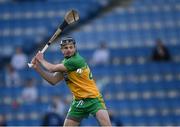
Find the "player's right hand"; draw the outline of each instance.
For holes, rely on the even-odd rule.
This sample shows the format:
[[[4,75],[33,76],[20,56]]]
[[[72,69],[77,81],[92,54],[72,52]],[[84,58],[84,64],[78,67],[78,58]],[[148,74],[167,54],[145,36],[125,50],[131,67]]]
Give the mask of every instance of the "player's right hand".
[[[39,61],[34,57],[31,62],[33,65],[32,67],[37,70],[38,68],[39,70]]]
[[[37,61],[38,60],[40,62],[44,60],[44,57],[43,52],[42,54],[40,50],[36,55],[35,57]]]

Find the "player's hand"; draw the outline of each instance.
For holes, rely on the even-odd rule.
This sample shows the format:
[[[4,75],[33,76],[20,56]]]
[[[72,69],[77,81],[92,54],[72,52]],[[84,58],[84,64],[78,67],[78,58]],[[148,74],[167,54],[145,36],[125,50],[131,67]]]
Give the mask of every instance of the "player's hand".
[[[40,65],[38,64],[40,64],[38,60],[34,57],[31,62],[33,65],[32,67],[36,70],[38,70]]]
[[[44,60],[44,57],[42,52],[41,54],[40,50],[36,55],[35,58],[40,62]]]

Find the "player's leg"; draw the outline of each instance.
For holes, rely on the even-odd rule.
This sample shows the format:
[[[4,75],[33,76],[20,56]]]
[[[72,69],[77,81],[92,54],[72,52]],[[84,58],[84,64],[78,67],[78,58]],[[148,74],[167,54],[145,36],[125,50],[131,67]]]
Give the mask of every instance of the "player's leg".
[[[108,112],[107,112],[105,104],[103,99],[102,96],[99,96],[99,97],[92,99],[91,100],[91,104],[92,104],[90,108],[91,110],[90,109],[90,114],[94,115],[98,121],[101,126],[111,126],[111,124]]]
[[[106,111],[108,110],[101,109],[97,111],[96,114],[96,118],[101,126],[111,126],[111,124],[108,112]]]
[[[81,124],[79,123],[81,122],[77,121],[70,119],[66,118],[63,126],[79,126]]]

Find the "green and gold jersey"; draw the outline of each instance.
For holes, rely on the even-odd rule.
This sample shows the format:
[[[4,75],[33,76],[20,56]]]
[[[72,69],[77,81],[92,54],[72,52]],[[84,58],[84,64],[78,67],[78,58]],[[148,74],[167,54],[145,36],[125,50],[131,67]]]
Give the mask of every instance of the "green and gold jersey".
[[[83,57],[80,56],[79,53],[75,53],[72,57],[68,58],[64,58],[64,60],[62,62],[67,69],[68,70],[67,73],[64,74],[64,78],[73,95],[75,99],[93,98],[100,96],[99,90],[98,89],[92,77],[92,74],[87,64],[83,58]]]

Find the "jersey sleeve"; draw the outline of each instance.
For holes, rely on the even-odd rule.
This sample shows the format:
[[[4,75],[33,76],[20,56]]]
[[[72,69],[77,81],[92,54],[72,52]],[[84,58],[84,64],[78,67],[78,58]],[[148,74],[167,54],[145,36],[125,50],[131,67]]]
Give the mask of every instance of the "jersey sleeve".
[[[74,71],[78,69],[78,68],[82,68],[82,67],[86,66],[86,63],[84,59],[82,58],[71,58],[63,62],[64,66],[66,67],[68,71]]]

